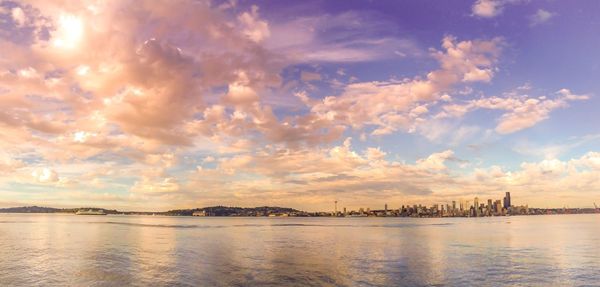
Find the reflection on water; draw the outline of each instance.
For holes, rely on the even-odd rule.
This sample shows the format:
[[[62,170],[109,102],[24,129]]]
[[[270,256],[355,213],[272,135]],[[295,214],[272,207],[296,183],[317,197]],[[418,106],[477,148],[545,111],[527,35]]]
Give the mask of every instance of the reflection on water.
[[[94,216],[0,214],[0,286],[262,286],[392,286],[471,285],[475,283],[486,286],[539,285],[600,285],[600,215],[537,216],[465,219],[461,218],[436,219],[384,218],[217,218],[126,216]]]

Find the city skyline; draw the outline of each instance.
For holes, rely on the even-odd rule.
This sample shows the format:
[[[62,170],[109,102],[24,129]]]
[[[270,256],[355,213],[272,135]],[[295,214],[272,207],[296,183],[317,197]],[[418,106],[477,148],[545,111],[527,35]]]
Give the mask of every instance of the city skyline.
[[[595,202],[593,208],[540,208],[523,205],[519,206],[512,204],[510,192],[506,192],[502,200],[487,199],[487,203],[480,203],[477,196],[472,201],[466,200],[452,201],[452,203],[427,205],[418,204],[410,205],[398,205],[397,208],[391,207],[386,203],[383,209],[364,207],[356,209],[349,209],[344,206],[338,211],[338,201],[334,201],[334,211],[308,211],[279,206],[268,206],[246,207],[220,205],[163,211],[146,211],[120,210],[98,207],[58,208],[34,206],[29,206],[5,208],[0,208],[0,214],[5,213],[28,214],[34,213],[41,214],[53,213],[57,214],[92,215],[145,215],[211,217],[400,217],[423,218],[461,218],[511,216],[544,215],[571,214],[599,214],[600,210]]]
[[[427,205],[417,204],[411,205],[407,204],[397,205],[397,208],[391,207],[386,203],[382,209],[367,207],[362,207],[355,209],[350,209],[345,206],[338,210],[338,201],[334,201],[334,211],[313,211],[299,210],[294,208],[278,206],[265,206],[247,207],[219,205],[162,211],[150,211],[118,210],[109,208],[97,207],[55,208],[51,207],[31,206],[0,208],[0,213],[8,213],[29,214],[33,213],[44,214],[50,213],[84,215],[143,215],[184,216],[208,217],[217,216],[250,217],[381,217],[423,217],[427,218],[458,217],[479,217],[529,215],[581,214],[600,213],[598,206],[594,203],[592,208],[572,208],[568,207],[558,208],[545,208],[531,207],[527,204],[518,206],[512,203],[510,192],[506,192],[502,200],[487,199],[487,203],[480,203],[478,197],[473,198],[472,205],[470,200],[453,200],[452,203]]]
[[[543,208],[591,207],[600,202],[600,113],[600,83],[596,80],[600,71],[599,1],[582,1],[575,5],[561,1],[476,0],[468,1],[233,1],[0,1],[0,207],[32,205],[60,207],[103,206],[125,210],[167,210],[217,205],[236,206],[286,206],[308,211],[410,204],[451,204],[453,200],[478,198],[480,204],[495,204],[498,194],[513,193],[509,205]]]

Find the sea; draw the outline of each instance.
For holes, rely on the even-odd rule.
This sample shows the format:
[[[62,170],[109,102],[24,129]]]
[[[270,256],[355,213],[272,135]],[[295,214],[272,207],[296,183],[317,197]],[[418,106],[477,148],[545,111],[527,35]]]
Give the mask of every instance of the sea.
[[[0,286],[600,286],[600,214],[524,216],[473,218],[291,218],[183,217],[111,215],[103,216],[81,216],[66,214],[0,214]]]

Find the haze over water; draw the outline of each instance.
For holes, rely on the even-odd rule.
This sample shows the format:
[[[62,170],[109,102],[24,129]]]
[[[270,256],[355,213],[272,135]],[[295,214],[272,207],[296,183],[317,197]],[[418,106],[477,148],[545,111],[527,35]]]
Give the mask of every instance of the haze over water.
[[[0,285],[5,286],[292,286],[461,286],[476,284],[482,286],[570,286],[597,285],[600,280],[600,228],[598,215],[534,216],[478,218],[446,218],[424,219],[400,218],[210,218],[139,216],[92,216],[2,214],[0,218]]]

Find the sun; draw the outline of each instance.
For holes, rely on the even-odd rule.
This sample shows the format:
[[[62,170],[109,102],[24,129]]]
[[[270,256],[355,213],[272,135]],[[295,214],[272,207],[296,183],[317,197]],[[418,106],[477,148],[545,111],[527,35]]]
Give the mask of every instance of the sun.
[[[53,40],[52,42],[55,47],[70,49],[77,47],[81,40],[83,35],[83,23],[81,19],[73,15],[64,14],[59,17],[57,25],[57,30],[53,36]]]

